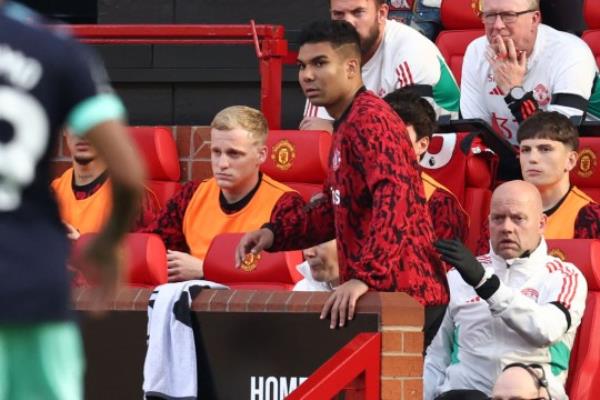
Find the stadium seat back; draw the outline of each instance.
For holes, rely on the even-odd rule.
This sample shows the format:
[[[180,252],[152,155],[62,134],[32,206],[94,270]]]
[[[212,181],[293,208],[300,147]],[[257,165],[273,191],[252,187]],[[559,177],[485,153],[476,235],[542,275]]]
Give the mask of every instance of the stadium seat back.
[[[298,191],[307,202],[315,194],[321,191],[328,172],[329,154],[332,138],[330,133],[323,131],[273,130],[269,132],[267,141],[268,153],[266,162],[262,165],[261,170],[275,180],[282,182]]]
[[[440,16],[442,25],[445,30],[475,29],[479,30],[483,29],[483,25],[478,13],[477,5],[479,1],[475,0],[442,0],[440,7]]]
[[[583,32],[582,39],[587,43],[591,50],[597,63],[600,67],[600,28],[595,30],[590,30]],[[600,9],[600,4],[598,6]]]
[[[584,0],[583,9],[584,18],[588,29],[600,29],[600,0]]]
[[[436,40],[436,44],[447,63],[458,83],[460,85],[462,74],[462,65],[467,46],[475,39],[483,35],[484,33],[482,29],[469,29],[467,30],[448,30],[440,32]]]
[[[579,188],[595,200],[595,201],[600,202],[600,137],[580,137],[579,154],[577,164],[570,174],[571,183]]]
[[[164,244],[160,237],[154,234],[138,233],[130,233],[125,236],[123,245],[125,265],[125,282],[127,285],[151,288],[167,282],[167,270],[166,249]],[[83,235],[73,244],[72,255],[76,257],[80,254],[97,234],[95,233],[89,233]],[[80,284],[86,285],[90,283],[80,280],[79,279]]]
[[[278,252],[274,253],[262,252],[253,270],[248,271],[235,267],[235,249],[244,233],[224,233],[216,236],[212,241],[204,260],[204,279],[220,283],[235,289],[256,289],[291,290],[296,283],[303,278],[295,267],[302,262],[302,253],[298,251]]]
[[[490,152],[483,151],[483,147],[476,138],[469,144],[471,139],[470,134],[465,132],[457,134],[435,134],[432,138],[428,151],[421,161],[421,165],[426,172],[453,192],[469,215],[470,223],[467,246],[474,251],[481,232],[482,221],[489,215],[489,204],[491,196],[491,190],[494,183],[494,178],[496,159]],[[462,149],[466,147],[467,153]]]
[[[180,171],[179,158],[175,141],[169,129],[158,127],[130,127],[129,131],[136,144],[145,163],[148,177],[148,181],[147,185],[154,193],[163,207],[167,202],[180,187]]]
[[[569,398],[580,400],[592,400],[597,398],[598,383],[600,382],[600,338],[597,334],[600,330],[600,240],[578,239],[566,239],[562,240],[548,240],[549,253],[575,264],[584,275],[588,285],[588,296],[584,313],[571,354],[569,373],[566,387]]]

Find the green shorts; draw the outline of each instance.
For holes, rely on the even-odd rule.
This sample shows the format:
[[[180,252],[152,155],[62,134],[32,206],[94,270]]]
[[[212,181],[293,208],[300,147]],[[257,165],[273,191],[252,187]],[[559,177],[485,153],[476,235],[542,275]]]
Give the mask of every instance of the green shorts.
[[[76,324],[71,322],[61,322],[59,323],[27,324],[0,325],[0,400],[83,400],[83,371],[84,365],[81,338]]]

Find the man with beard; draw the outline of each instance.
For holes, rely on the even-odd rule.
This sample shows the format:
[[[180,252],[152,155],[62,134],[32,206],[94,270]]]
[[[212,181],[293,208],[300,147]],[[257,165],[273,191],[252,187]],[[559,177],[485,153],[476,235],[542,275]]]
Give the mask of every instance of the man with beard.
[[[86,138],[74,135],[67,130],[64,135],[72,158],[72,166],[59,177],[52,182],[52,188],[58,203],[61,217],[67,229],[69,238],[76,239],[83,233],[96,232],[100,231],[111,212],[111,204],[112,188],[105,162],[98,155],[97,151]],[[131,230],[138,230],[151,222],[160,209],[159,201],[150,190],[146,187],[140,212]]]
[[[362,78],[366,88],[381,97],[399,88],[411,86],[430,101],[438,115],[450,114],[456,117],[459,107],[459,88],[451,72],[435,44],[414,29],[399,22],[388,19],[389,6],[385,0],[330,0],[331,20],[345,20],[354,26],[359,34],[362,60]],[[332,118],[325,109],[313,103],[308,98],[300,128],[304,130],[333,130]]]
[[[251,261],[261,250],[276,251],[305,248],[336,238],[339,248],[340,285],[330,296],[323,308],[321,318],[331,317],[330,328],[342,327],[353,318],[356,302],[368,290],[406,292],[426,307],[426,328],[430,327],[441,316],[448,297],[445,270],[433,247],[434,234],[418,169],[418,163],[403,122],[381,98],[364,88],[361,76],[360,38],[352,25],[344,21],[314,22],[301,32],[298,59],[299,81],[304,93],[314,104],[325,107],[336,120],[331,153],[329,173],[320,198],[307,205],[299,196],[283,195],[276,203],[268,223],[259,230],[246,234],[241,240],[236,252],[236,265]]]

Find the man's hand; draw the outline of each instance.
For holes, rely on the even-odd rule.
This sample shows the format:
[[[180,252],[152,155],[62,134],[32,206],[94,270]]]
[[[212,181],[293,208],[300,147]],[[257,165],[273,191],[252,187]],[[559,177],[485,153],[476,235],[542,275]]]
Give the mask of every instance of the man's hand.
[[[269,249],[272,245],[274,240],[274,233],[269,229],[263,228],[256,231],[246,233],[242,238],[236,249],[235,260],[235,264],[236,268],[240,268],[242,262],[247,254],[250,253],[257,255],[263,250]]]
[[[316,117],[304,117],[300,124],[299,129],[302,130],[325,131],[332,133],[333,131],[333,121]]]
[[[478,285],[484,277],[485,271],[484,267],[478,262],[469,249],[464,246],[459,240],[438,240],[433,244],[441,255],[442,260],[454,266],[461,275],[465,282],[474,287]]]
[[[73,268],[83,274],[85,281],[90,283],[94,294],[91,306],[93,312],[101,312],[108,309],[109,303],[114,300],[116,293],[121,281],[123,268],[121,268],[123,262],[122,249],[113,241],[102,235],[98,235],[93,238],[91,242],[82,252],[80,256],[76,257],[73,261]]]
[[[361,296],[368,291],[369,287],[362,281],[356,279],[352,279],[337,287],[328,299],[322,310],[320,318],[325,319],[329,313],[331,316],[330,328],[334,330],[339,321],[339,327],[344,327],[346,320],[352,320],[354,316],[356,303]]]
[[[168,250],[167,251],[168,282],[178,282],[196,279],[203,279],[203,261],[187,253],[178,251]]]
[[[518,51],[514,45],[514,41],[510,38],[505,39],[498,35],[493,38],[487,58],[490,64],[495,82],[506,96],[513,87],[522,86],[524,81],[527,70],[527,55],[525,51]]]

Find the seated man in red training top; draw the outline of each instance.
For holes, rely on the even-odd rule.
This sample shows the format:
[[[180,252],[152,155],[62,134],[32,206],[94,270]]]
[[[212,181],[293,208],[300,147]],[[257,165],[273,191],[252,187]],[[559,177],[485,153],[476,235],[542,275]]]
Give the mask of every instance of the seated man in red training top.
[[[269,219],[274,205],[281,196],[292,189],[272,179],[259,171],[260,165],[266,160],[267,154],[266,140],[268,131],[267,121],[260,111],[244,106],[233,106],[220,111],[214,118],[211,124],[211,160],[213,177],[202,182],[194,181],[188,183],[168,202],[163,211],[145,231],[160,235],[169,249],[167,253],[169,282],[176,282],[203,278],[203,260],[213,238],[219,234],[251,231],[258,228]],[[301,197],[294,191],[293,196]]]
[[[66,142],[72,158],[72,167],[65,171],[60,177],[55,179],[51,185],[58,203],[61,217],[67,228],[69,239],[77,239],[82,233],[99,232],[110,214],[112,201],[112,186],[108,174],[105,162],[99,157],[95,148],[84,138],[65,131]],[[146,188],[140,212],[132,230],[137,230],[144,227],[153,220],[160,210],[160,204],[153,192]]]
[[[468,233],[469,217],[454,194],[440,183],[426,173],[421,172],[428,207],[431,217],[435,234],[437,239],[458,239],[464,242]],[[404,121],[412,144],[418,158],[421,159],[427,150],[435,127],[436,115],[434,110],[428,101],[417,94],[409,88],[401,88],[385,96],[384,99]]]
[[[567,239],[578,238],[591,239],[600,238],[600,205],[579,189],[571,184],[569,173],[576,166],[579,141],[577,129],[566,116],[557,112],[538,112],[525,121],[519,128],[517,138],[520,148],[520,164],[524,180],[533,184],[541,194],[544,212],[548,218],[544,235],[546,239]],[[478,254],[483,254],[489,250],[489,228],[484,226],[484,235],[478,244]]]

